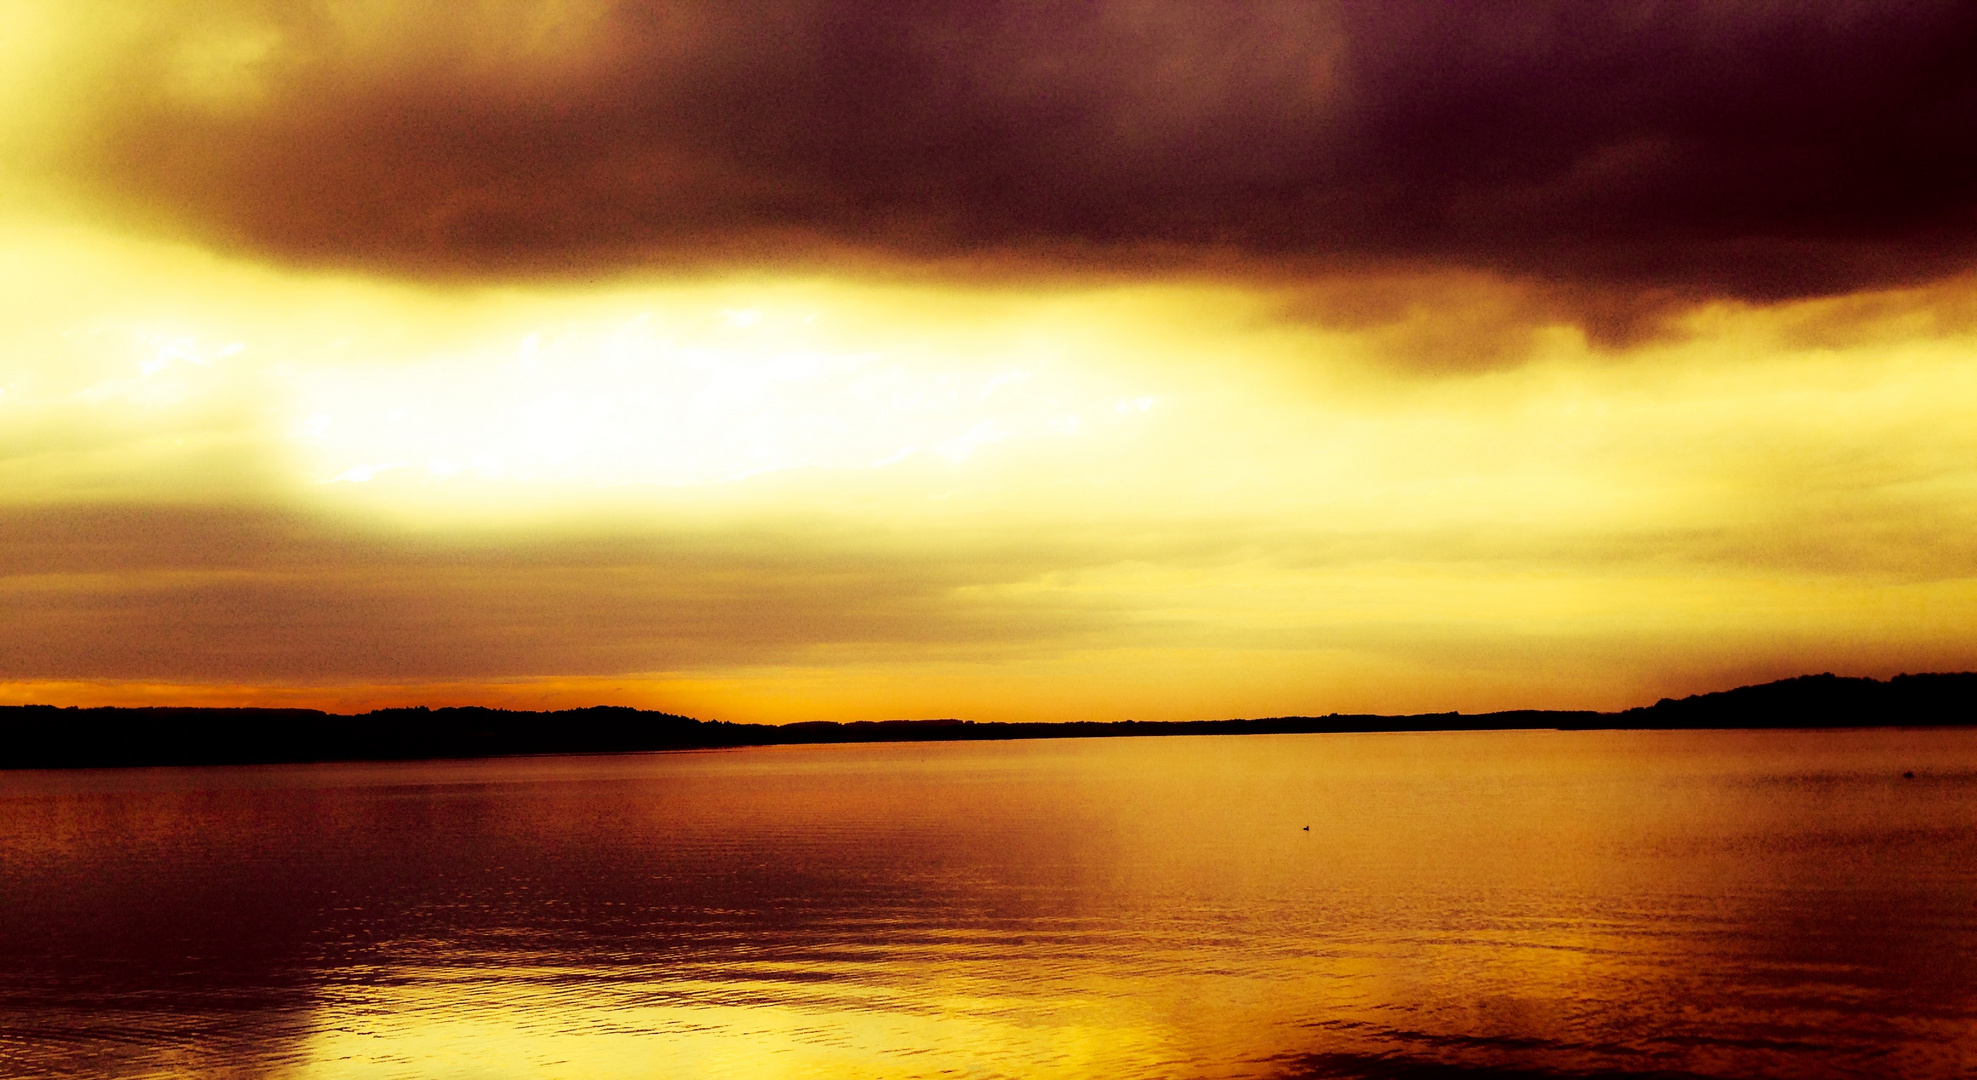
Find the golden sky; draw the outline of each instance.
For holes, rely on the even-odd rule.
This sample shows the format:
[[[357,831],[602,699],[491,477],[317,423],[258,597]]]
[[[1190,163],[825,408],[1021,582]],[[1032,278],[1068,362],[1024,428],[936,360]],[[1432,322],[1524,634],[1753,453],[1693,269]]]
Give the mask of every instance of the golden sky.
[[[1977,20],[1963,4],[1462,5],[950,3],[925,12],[850,0],[104,3],[6,0],[0,22],[0,700],[69,703],[636,705],[724,719],[1136,719],[1628,705],[1816,670],[1871,675],[1977,667]]]

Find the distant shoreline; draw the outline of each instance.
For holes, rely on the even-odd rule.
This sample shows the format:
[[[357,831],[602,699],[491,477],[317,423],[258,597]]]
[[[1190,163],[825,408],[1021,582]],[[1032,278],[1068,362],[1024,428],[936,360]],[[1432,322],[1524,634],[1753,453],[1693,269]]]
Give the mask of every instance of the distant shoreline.
[[[1898,675],[1886,681],[1818,674],[1683,698],[1617,712],[1537,710],[1392,716],[1365,714],[1178,721],[975,722],[955,719],[741,724],[612,706],[541,712],[468,707],[384,709],[350,716],[302,709],[244,708],[0,706],[0,769],[135,767],[454,759],[547,754],[618,753],[776,745],[1156,736],[1541,729],[1580,730],[1609,729],[1798,728],[1977,725],[1977,672]]]

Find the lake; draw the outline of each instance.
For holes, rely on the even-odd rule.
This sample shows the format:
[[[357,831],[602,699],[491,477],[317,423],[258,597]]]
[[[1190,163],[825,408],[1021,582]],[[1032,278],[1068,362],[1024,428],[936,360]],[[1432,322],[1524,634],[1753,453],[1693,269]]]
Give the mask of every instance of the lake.
[[[908,1077],[1962,1077],[1977,1072],[1977,729],[1934,730],[1410,733],[849,745],[461,762],[0,773],[0,1074],[23,1077],[357,1078]]]

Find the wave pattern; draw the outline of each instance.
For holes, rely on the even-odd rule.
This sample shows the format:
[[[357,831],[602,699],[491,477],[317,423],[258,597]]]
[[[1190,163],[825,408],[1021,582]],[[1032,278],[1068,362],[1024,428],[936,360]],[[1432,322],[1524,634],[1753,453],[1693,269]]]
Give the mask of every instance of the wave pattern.
[[[1977,1064],[1977,732],[1519,732],[848,746],[529,761],[0,775],[0,1074],[27,1077],[657,1077],[664,1076],[1437,1078],[1441,1079],[1963,1077]]]

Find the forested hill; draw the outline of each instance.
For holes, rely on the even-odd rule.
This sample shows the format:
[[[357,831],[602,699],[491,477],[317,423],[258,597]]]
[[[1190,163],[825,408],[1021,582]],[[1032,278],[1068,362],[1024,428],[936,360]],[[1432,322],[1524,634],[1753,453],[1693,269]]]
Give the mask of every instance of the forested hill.
[[[1805,676],[1678,699],[1663,699],[1654,705],[1613,714],[1589,726],[1636,728],[1909,726],[1977,725],[1977,672],[1899,675],[1885,681],[1822,674]]]
[[[1977,673],[1898,675],[1890,680],[1813,675],[1674,700],[1615,713],[1528,710],[1479,714],[1344,715],[1166,722],[980,723],[954,719],[800,723],[781,726],[704,721],[678,715],[608,706],[550,712],[511,711],[476,707],[383,709],[353,716],[298,709],[0,706],[0,769],[363,761],[721,748],[778,744],[1182,735],[1553,728],[1705,728],[1977,725]]]

